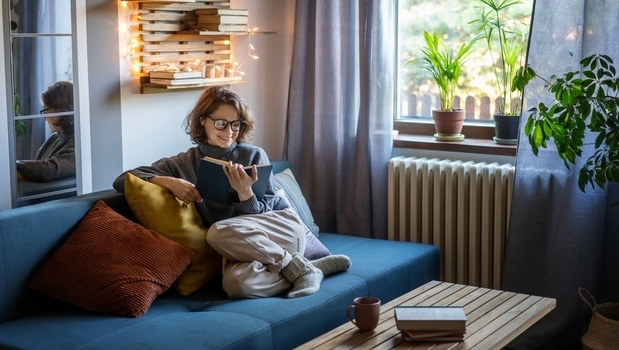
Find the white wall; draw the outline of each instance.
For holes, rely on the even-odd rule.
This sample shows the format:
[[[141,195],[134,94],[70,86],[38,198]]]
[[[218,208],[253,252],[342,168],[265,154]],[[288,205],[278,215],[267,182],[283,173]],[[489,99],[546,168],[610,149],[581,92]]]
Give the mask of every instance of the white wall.
[[[243,67],[248,83],[231,85],[231,89],[239,94],[246,102],[255,116],[257,123],[252,143],[264,148],[271,158],[278,158],[282,157],[292,43],[292,37],[294,2],[281,0],[231,0],[231,8],[249,8],[249,27],[259,27],[259,31],[274,31],[276,35],[253,35],[251,41],[260,60],[249,60]],[[121,81],[120,96],[121,103],[122,161],[123,170],[149,164],[162,157],[174,155],[192,146],[188,136],[182,129],[182,122],[200,95],[200,91],[186,91],[143,95],[139,93],[139,83],[137,78],[131,75],[131,61],[126,55],[122,60],[119,68]],[[249,38],[245,36],[235,36],[232,40],[233,52],[238,61],[242,62],[247,55]],[[119,46],[120,55],[126,48],[127,40],[121,35]],[[118,19],[124,19],[122,13]]]

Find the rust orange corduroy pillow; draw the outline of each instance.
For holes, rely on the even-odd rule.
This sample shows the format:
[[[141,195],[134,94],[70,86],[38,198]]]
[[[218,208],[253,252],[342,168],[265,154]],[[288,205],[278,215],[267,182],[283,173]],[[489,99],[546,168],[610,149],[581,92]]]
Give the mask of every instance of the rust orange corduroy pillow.
[[[32,289],[71,304],[90,310],[134,317],[138,317],[146,312],[156,297],[168,289],[188,265],[193,255],[191,250],[151,230],[145,228],[127,219],[107,206],[103,201],[99,201],[84,217],[78,227],[67,240],[43,265],[36,273],[29,285]]]

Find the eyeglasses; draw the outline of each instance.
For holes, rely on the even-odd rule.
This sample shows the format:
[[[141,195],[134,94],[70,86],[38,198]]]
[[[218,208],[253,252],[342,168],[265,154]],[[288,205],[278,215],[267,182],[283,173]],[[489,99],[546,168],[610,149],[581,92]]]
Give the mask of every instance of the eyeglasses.
[[[48,107],[48,108],[43,109],[38,112],[41,114],[46,114],[47,111],[51,109],[51,108]]]
[[[229,121],[221,119],[215,119],[210,116],[206,116],[213,121],[215,129],[220,130],[225,130],[230,124],[231,129],[233,132],[237,132],[241,130],[245,126],[245,122],[241,120]]]

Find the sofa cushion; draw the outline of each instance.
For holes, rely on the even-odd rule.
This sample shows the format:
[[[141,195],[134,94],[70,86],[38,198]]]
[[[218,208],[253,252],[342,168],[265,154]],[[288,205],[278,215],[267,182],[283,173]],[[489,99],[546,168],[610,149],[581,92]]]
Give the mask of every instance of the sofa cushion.
[[[213,249],[206,241],[207,230],[193,203],[186,204],[176,199],[171,192],[155,184],[145,181],[127,172],[125,178],[125,196],[130,207],[139,223],[146,227],[191,249],[194,253],[194,258],[188,267],[181,275],[175,283],[175,287],[181,295],[190,295],[210,281],[221,274],[222,256]]]
[[[305,198],[303,195],[294,175],[290,169],[286,169],[275,174],[274,179],[275,190],[282,189],[285,191],[287,198],[291,205],[297,212],[303,221],[310,229],[314,235],[318,236],[319,228],[315,223],[313,216]]]
[[[244,314],[217,311],[189,312],[181,305],[169,302],[161,296],[154,303],[146,314],[136,319],[110,315],[103,318],[100,314],[83,310],[63,308],[51,313],[43,313],[0,324],[0,349],[127,350],[153,349],[160,350],[200,349],[235,350],[255,350],[274,349],[271,328],[265,321]]]
[[[89,310],[112,313],[125,316],[137,317],[145,313],[157,296],[169,288],[190,262],[193,255],[190,249],[141,226],[116,213],[100,200],[86,215],[75,231],[68,239],[43,265],[36,273],[28,285],[35,290],[63,301]]]
[[[399,242],[320,232],[320,239],[333,254],[347,254],[351,259],[352,265],[347,271],[330,275],[325,277],[317,293],[301,298],[287,299],[284,294],[269,298],[248,299],[221,301],[226,295],[215,291],[219,288],[204,288],[188,298],[166,294],[166,297],[181,303],[194,312],[213,310],[249,315],[272,325],[274,349],[291,349],[316,337],[348,321],[346,314],[346,308],[357,296],[375,296],[385,303],[433,279],[439,279],[439,254],[436,246],[406,242]]]
[[[314,235],[308,230],[306,233],[306,245],[304,253],[304,257],[309,260],[313,260],[321,258],[330,255],[330,251],[319,239],[319,238]]]
[[[357,276],[367,283],[368,292],[370,296],[379,296],[383,301],[393,299],[431,280],[440,280],[439,269],[439,251],[436,246],[424,244],[368,238],[335,234],[321,233],[320,238],[333,254],[345,254],[352,260],[352,267],[346,272]]]

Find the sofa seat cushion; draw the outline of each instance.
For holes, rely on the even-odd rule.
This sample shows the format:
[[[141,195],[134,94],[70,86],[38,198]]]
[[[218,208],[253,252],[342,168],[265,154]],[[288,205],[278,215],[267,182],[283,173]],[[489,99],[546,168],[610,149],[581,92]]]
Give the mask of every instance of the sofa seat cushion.
[[[431,280],[440,280],[439,267],[439,251],[437,247],[430,245],[407,242],[394,241],[325,233],[320,233],[320,239],[333,254],[344,254],[350,257],[353,266],[346,273],[357,276],[367,282],[368,295],[380,297],[383,302],[391,300]]]
[[[195,312],[209,311],[217,311],[248,315],[271,325],[273,338],[273,347],[268,349],[291,349],[303,342],[307,341],[340,325],[347,321],[345,307],[357,296],[367,294],[367,287],[365,281],[356,276],[345,273],[325,277],[322,283],[319,292],[305,297],[288,299],[285,293],[273,297],[252,299],[226,299],[224,294],[219,292],[215,289],[204,288],[188,297],[183,297],[172,295],[164,296],[184,305]]]
[[[320,233],[319,239],[335,254],[346,254],[352,259],[352,265],[349,270],[325,277],[318,292],[302,298],[287,299],[284,294],[269,298],[228,300],[218,286],[211,285],[186,298],[170,294],[164,296],[194,311],[214,310],[248,315],[270,324],[272,328],[274,349],[291,349],[316,337],[348,321],[346,314],[346,308],[355,297],[371,295],[379,298],[385,303],[433,279],[438,279],[439,250],[434,246],[405,242],[399,242],[325,233]]]
[[[104,316],[75,308],[52,313],[43,313],[0,324],[0,349],[78,349],[82,350],[105,349],[124,350],[147,349],[168,350],[189,349],[241,349],[256,350],[273,349],[270,324],[251,316],[235,313],[207,310],[200,312],[191,312],[182,306],[160,298],[151,307],[148,313],[137,319],[114,316]]]

